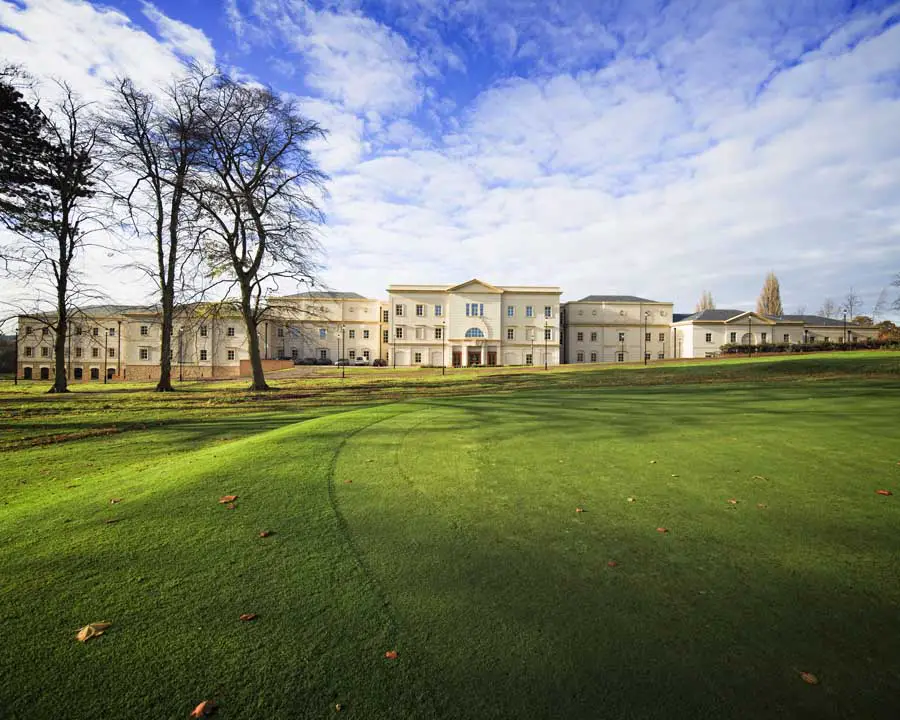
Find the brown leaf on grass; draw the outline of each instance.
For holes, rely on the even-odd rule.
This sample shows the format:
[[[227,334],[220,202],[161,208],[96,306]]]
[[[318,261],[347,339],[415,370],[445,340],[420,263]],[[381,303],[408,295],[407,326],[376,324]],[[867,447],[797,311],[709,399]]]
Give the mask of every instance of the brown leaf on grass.
[[[657,462],[656,460],[652,460],[651,459],[650,464],[656,464]]]
[[[259,537],[261,538],[265,538],[271,536],[273,533],[273,531],[269,531],[265,530],[259,533]]]
[[[757,480],[767,481],[767,478],[763,476],[757,475],[755,475],[751,478]]]
[[[611,560],[607,562],[608,567],[616,567],[618,563],[616,561],[612,560]]]
[[[206,717],[213,714],[216,710],[216,706],[214,702],[210,700],[204,700],[196,706],[189,716],[192,718],[199,718]]]
[[[662,527],[658,527],[657,530],[658,533],[665,534],[669,532],[667,528]]]
[[[338,712],[342,711],[343,707],[343,705],[339,703],[335,704],[335,711]]]
[[[110,504],[116,504],[120,503],[122,499],[120,498],[113,498],[109,500]]]
[[[876,490],[876,493],[880,495],[887,496],[891,496],[892,492],[890,490],[882,489],[878,489],[880,490]]]
[[[348,479],[344,481],[344,484],[352,484],[353,481]]]
[[[256,613],[246,613],[240,615],[239,620],[243,622],[246,622],[254,620],[258,617]]]
[[[239,497],[236,495],[226,495],[222,497],[217,501],[221,504],[233,503]]]
[[[757,508],[762,509],[767,509],[767,504],[762,503],[758,503],[757,506]]]
[[[229,504],[225,505],[226,509],[232,510],[236,509],[236,505],[233,503],[227,503]]]
[[[627,502],[632,503],[636,502],[636,498],[634,497],[628,497],[627,500]]]
[[[817,685],[819,682],[818,678],[814,674],[807,672],[801,672],[800,676],[803,681],[811,685]]]
[[[584,511],[584,509],[580,507],[576,507],[575,512],[578,513],[583,513]]]
[[[734,505],[738,504],[738,500],[734,498],[730,498],[732,499],[728,499],[727,502],[729,504]]]
[[[79,642],[86,642],[91,639],[103,635],[106,630],[113,624],[107,621],[102,621],[89,624],[79,629],[76,638]]]
[[[393,660],[398,659],[398,652],[394,650],[389,651],[385,652],[384,657],[387,659]]]

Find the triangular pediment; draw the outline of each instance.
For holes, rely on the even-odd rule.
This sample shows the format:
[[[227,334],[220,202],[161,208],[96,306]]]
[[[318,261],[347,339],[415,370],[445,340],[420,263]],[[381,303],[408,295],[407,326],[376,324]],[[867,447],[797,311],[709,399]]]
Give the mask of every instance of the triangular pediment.
[[[464,283],[448,288],[448,292],[488,293],[493,294],[501,294],[502,290],[494,286],[479,280],[476,278]]]
[[[738,324],[750,322],[753,323],[757,322],[768,325],[775,325],[776,322],[767,317],[760,315],[756,312],[748,311],[735,316],[725,321],[725,324]]]

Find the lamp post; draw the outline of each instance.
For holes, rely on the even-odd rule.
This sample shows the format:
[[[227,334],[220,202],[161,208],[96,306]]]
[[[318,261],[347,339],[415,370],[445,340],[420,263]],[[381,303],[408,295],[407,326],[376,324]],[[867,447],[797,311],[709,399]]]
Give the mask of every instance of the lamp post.
[[[14,335],[15,337],[14,341],[15,355],[14,378],[14,385],[18,385],[18,375],[19,353],[18,341],[19,335],[19,330],[16,326]]]
[[[644,311],[644,325],[643,344],[644,348],[643,353],[643,362],[646,367],[648,362],[647,341],[647,328],[650,311]]]
[[[847,315],[845,311],[843,314],[843,342],[846,346],[847,340]]]
[[[340,329],[341,333],[339,345],[338,359],[341,366],[341,379],[343,380],[345,377],[345,365],[344,360],[341,356],[341,352],[340,345],[343,345],[345,351],[346,351],[345,344],[345,326],[342,324]]]
[[[678,355],[677,350],[677,329],[673,327],[673,336],[672,355],[673,359],[677,359]]]
[[[549,323],[545,320],[544,328],[545,348],[545,352],[544,356],[545,360],[545,371],[548,370],[548,341],[549,327]]]
[[[530,364],[533,368],[534,364],[534,348],[536,332],[536,328],[532,328],[531,337],[531,362]]]
[[[108,359],[108,341],[109,329],[107,328],[105,329],[104,352],[104,374],[103,383],[106,384],[108,379],[107,365]]]
[[[442,376],[444,376],[446,372],[446,321],[442,319],[441,327],[442,325]]]
[[[179,382],[183,382],[183,328],[180,327],[178,334],[179,362]]]
[[[752,315],[748,313],[748,358],[752,357],[752,347],[753,343],[752,332]]]

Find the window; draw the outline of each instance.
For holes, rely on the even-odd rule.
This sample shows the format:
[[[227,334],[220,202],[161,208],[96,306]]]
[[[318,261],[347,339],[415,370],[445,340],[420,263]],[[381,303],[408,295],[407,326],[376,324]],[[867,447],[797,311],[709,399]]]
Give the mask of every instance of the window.
[[[235,350],[231,349],[230,349],[228,350],[227,351],[227,359],[233,361],[235,358]]]
[[[319,357],[322,361],[327,359],[327,350],[323,349],[322,348],[319,352]]]
[[[83,351],[81,347],[76,347],[75,350],[75,356],[76,358],[80,358],[82,357]]]
[[[507,328],[507,340],[514,340],[515,338],[515,331],[513,328],[509,328],[508,330]]]
[[[545,340],[551,340],[552,338],[552,329],[550,328],[546,328],[544,332],[544,336]]]
[[[651,334],[650,332],[646,332],[645,335],[645,342],[650,342],[651,340]]]
[[[296,347],[292,347],[291,350],[291,356],[292,360],[297,360],[299,353],[298,354],[298,349]]]
[[[790,335],[788,334],[784,334],[783,339],[783,340],[785,343],[789,343],[790,341]]]
[[[665,357],[665,353],[663,352],[659,352],[657,356],[657,357],[659,360],[663,360]]]
[[[598,338],[598,333],[596,332],[591,332],[590,338],[592,342],[596,342]]]
[[[348,354],[349,359],[351,360],[355,360],[356,352],[355,350],[350,350]]]
[[[435,317],[441,317],[442,315],[442,305],[435,305],[434,308],[434,313]]]
[[[112,328],[108,328],[108,335],[113,338],[116,334],[116,328],[114,327],[110,327]]]
[[[279,326],[276,333],[277,337],[282,338],[284,337],[284,328],[280,327]]]
[[[423,304],[417,304],[416,307],[416,316],[419,317],[424,317],[425,313],[424,306]]]
[[[533,358],[532,354],[529,353],[525,355],[525,364],[529,366],[533,364]]]
[[[99,358],[99,348],[94,347],[96,348],[92,348],[92,357],[97,358]]]
[[[395,329],[395,335],[396,339],[403,339],[403,329],[402,327],[398,327],[396,328]]]
[[[353,329],[352,329],[348,331],[349,340],[350,339],[355,339],[355,335],[356,331]]]
[[[824,336],[823,341],[824,342],[829,342],[830,340],[829,336]]]
[[[33,327],[31,326],[25,326],[25,334],[31,334],[33,330]]]
[[[705,336],[705,342],[707,343],[711,343],[712,341],[712,333],[706,333]]]
[[[114,358],[116,354],[116,349],[111,347],[109,348],[108,349],[108,357],[110,358]]]
[[[203,361],[207,361],[208,357],[208,353],[206,349],[201,349],[200,352],[200,360]]]
[[[483,304],[475,303],[466,303],[466,315],[478,317],[479,316],[483,316],[484,312],[484,308]]]
[[[621,342],[625,342],[625,332],[619,332],[618,335],[618,341]]]
[[[141,325],[140,328],[140,335],[143,336],[148,336],[149,332],[149,327],[146,325]]]
[[[199,328],[199,333],[200,337],[207,337],[208,332],[207,330],[207,326],[203,325],[202,324]]]
[[[651,353],[647,352],[645,352],[644,357],[645,361],[650,360],[651,356]]]
[[[49,330],[47,327],[43,327],[41,332],[42,336],[47,336],[49,332]],[[95,334],[97,334],[96,330],[95,329]]]
[[[465,333],[465,338],[483,338],[484,334],[482,330],[478,328],[469,328]]]
[[[92,330],[92,334],[94,337],[98,337],[99,335],[99,328],[95,327]]]
[[[387,310],[383,310],[382,315],[384,324],[389,322],[389,311]]]
[[[326,329],[324,328],[320,328],[319,331],[319,335],[320,339],[325,339],[327,335]]]
[[[425,339],[425,328],[421,327],[417,327],[415,330],[415,336],[417,340],[421,340]]]
[[[597,354],[596,352],[592,352],[591,355],[591,363],[596,363],[597,361]]]
[[[229,337],[234,337],[235,335],[235,329],[233,326],[227,328],[226,335]]]
[[[398,317],[402,317],[404,313],[403,312],[403,306],[402,304],[398,304],[396,305],[395,306],[395,315]]]
[[[80,336],[82,333],[82,329],[80,325],[76,325],[75,328],[75,334],[76,336]]]
[[[24,347],[24,353],[25,357],[33,357],[33,348],[29,346]]]
[[[383,334],[383,343],[387,344],[389,341],[389,331],[384,329]]]
[[[577,341],[579,342],[583,342],[584,336],[583,332],[577,332]]]
[[[79,367],[80,368],[74,368],[74,378],[80,381],[83,377],[83,369]]]
[[[526,306],[526,318],[530,318],[534,317],[534,311],[533,306]]]
[[[368,350],[364,350],[366,351],[363,351],[363,356],[366,361],[368,361],[370,358],[370,354]]]
[[[41,350],[41,356],[47,358],[45,357],[49,357],[50,353],[50,349],[47,347],[42,347]]]
[[[514,317],[515,313],[515,309],[514,306],[509,305],[511,306],[507,306],[507,316],[510,317]]]
[[[660,332],[658,336],[658,341],[660,342],[664,342],[665,340],[665,334],[664,332]]]
[[[545,318],[551,318],[552,316],[552,307],[550,306],[545,306],[544,310],[544,314]]]
[[[149,360],[149,349],[147,348],[140,348],[139,352],[139,356],[140,360]]]
[[[623,352],[618,352],[617,355],[617,362],[624,362],[625,357]]]
[[[763,343],[767,342],[767,334],[768,333],[764,332],[762,333],[761,334],[761,339]]]
[[[417,363],[421,363],[422,361],[422,355],[420,352],[416,352],[415,354],[414,352],[414,362]]]
[[[435,329],[435,339],[442,340],[443,338],[443,329],[444,328],[440,327]]]
[[[576,358],[577,362],[584,362],[584,352],[580,350],[577,354]]]
[[[735,332],[731,332],[730,335],[730,343],[736,343],[737,341],[737,333]]]

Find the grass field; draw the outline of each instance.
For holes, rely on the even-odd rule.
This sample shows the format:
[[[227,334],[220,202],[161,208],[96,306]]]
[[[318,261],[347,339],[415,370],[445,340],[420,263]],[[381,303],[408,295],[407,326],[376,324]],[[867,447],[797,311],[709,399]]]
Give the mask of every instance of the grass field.
[[[283,379],[275,393],[257,399],[234,384],[189,385],[182,394],[158,396],[136,386],[86,387],[64,398],[46,397],[33,385],[0,393],[0,539],[0,718],[184,718],[201,699],[215,699],[221,718],[681,718],[894,718],[900,685],[900,423],[900,357],[880,354],[623,369],[503,373],[360,375],[342,383],[334,378]],[[105,635],[82,645],[73,638],[78,627],[102,619],[115,623]],[[225,494],[239,495],[233,510],[217,502]],[[800,672],[814,672],[820,684],[803,683]],[[258,613],[256,621],[241,623],[240,613]]]

